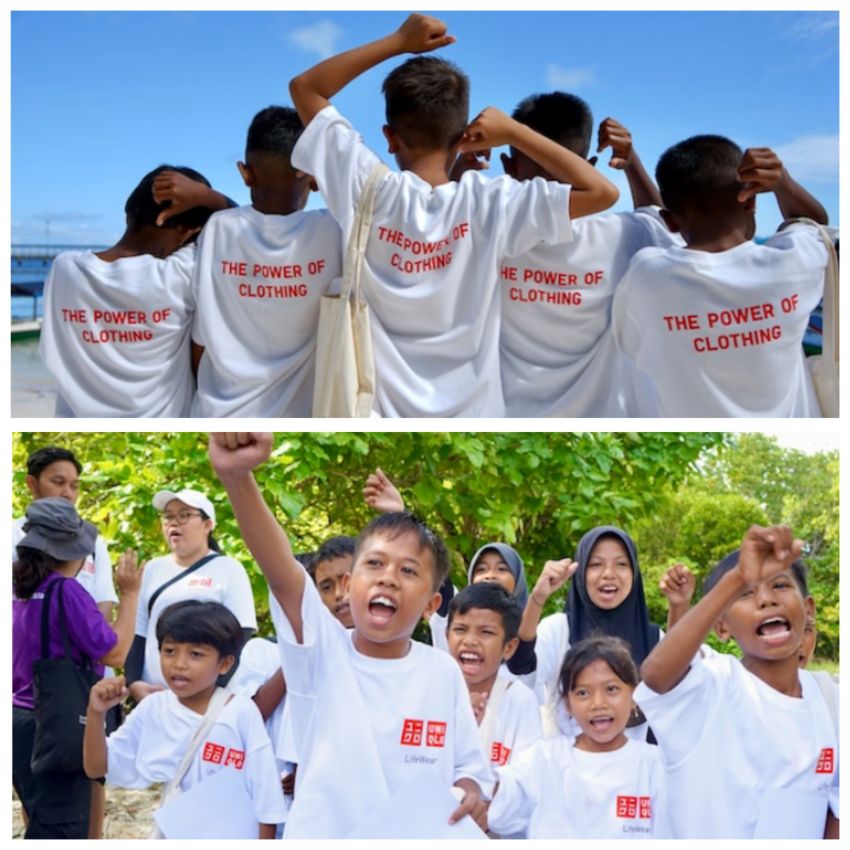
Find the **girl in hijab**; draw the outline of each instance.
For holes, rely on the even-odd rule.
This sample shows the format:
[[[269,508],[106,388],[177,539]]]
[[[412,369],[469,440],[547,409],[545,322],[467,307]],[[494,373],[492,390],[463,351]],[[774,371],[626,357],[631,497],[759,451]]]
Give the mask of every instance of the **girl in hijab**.
[[[559,705],[558,676],[561,664],[569,647],[586,638],[599,635],[619,637],[625,641],[638,668],[663,634],[649,619],[635,544],[626,532],[614,526],[599,526],[586,533],[579,542],[575,560],[548,561],[529,597],[519,634],[521,640],[533,643],[536,668],[523,679],[537,694],[543,706],[552,709]],[[563,612],[551,615],[540,621],[541,611],[549,597],[574,576]],[[642,717],[638,712],[630,724],[630,736],[645,738],[647,730]],[[555,717],[557,724],[563,726],[563,718]]]

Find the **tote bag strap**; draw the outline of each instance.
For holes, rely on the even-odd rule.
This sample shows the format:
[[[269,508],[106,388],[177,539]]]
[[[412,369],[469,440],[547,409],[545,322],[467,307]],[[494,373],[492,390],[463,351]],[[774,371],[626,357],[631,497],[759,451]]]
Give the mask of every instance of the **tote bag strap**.
[[[360,283],[362,266],[371,227],[374,202],[378,186],[383,177],[390,171],[384,163],[378,162],[369,174],[361,194],[348,243],[346,254],[344,260],[343,279],[341,285],[340,298],[345,301],[352,298],[356,300],[360,298]]]
[[[812,219],[804,217],[798,217],[787,220],[784,224],[801,223],[817,228],[827,253],[827,265],[825,270],[823,304],[823,345],[822,356],[826,360],[837,365],[839,360],[839,278],[838,261],[833,241],[825,227]]]
[[[56,596],[57,622],[63,645],[64,658],[73,659],[71,643],[67,628],[67,623],[64,602],[63,589],[65,582],[72,579],[61,578],[51,584],[45,592],[42,606],[41,619],[41,658],[46,661],[49,657],[49,637],[50,631],[49,608],[54,588],[56,589]],[[81,669],[92,669],[91,659],[81,653]]]
[[[219,553],[210,553],[199,560],[186,569],[182,571],[165,582],[153,593],[148,602],[148,616],[150,616],[155,602],[162,593],[166,589],[189,574],[199,569],[207,563],[220,556]]]

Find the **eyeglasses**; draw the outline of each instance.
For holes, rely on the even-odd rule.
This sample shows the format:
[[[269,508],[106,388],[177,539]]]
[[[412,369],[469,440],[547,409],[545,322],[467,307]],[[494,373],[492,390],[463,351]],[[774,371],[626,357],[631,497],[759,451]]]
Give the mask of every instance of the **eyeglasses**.
[[[168,525],[176,522],[176,524],[182,526],[188,523],[194,516],[202,516],[200,511],[183,510],[176,513],[177,514],[164,513],[160,514],[160,520],[163,525]]]

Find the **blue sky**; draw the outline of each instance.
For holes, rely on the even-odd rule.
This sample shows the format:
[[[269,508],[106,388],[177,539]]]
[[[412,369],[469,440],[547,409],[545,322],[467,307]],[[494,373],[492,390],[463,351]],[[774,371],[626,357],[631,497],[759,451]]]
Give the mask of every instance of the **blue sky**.
[[[288,79],[327,55],[388,33],[402,22],[405,12],[191,12],[13,12],[11,19],[12,242],[43,242],[48,232],[52,244],[112,244],[123,231],[123,202],[144,173],[163,162],[193,166],[240,204],[249,201],[234,164],[243,154],[245,133],[254,113],[272,103],[288,103]],[[778,151],[792,174],[820,199],[838,225],[838,12],[432,12],[445,20],[458,42],[440,53],[461,66],[471,77],[473,114],[489,104],[509,112],[526,95],[560,88],[587,99],[597,122],[609,114],[628,126],[650,172],[665,147],[698,132],[726,134],[743,147],[768,145]],[[401,59],[388,61],[357,80],[333,101],[377,151],[383,154],[381,80]],[[781,217],[772,197],[759,198],[759,234],[774,231]],[[600,161],[600,165],[622,190],[618,208],[630,208],[625,180]],[[492,173],[502,173],[496,156]]]

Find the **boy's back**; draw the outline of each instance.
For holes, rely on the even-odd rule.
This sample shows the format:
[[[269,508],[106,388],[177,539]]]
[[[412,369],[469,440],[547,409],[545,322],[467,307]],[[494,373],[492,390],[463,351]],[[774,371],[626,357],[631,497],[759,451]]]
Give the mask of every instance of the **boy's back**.
[[[659,416],[734,416],[807,417],[821,415],[804,360],[802,341],[809,315],[821,299],[826,253],[817,231],[807,225],[791,225],[760,245],[748,241],[726,251],[710,252],[679,248],[647,248],[638,253],[618,288],[612,306],[612,328],[618,344],[655,383],[659,401]]]
[[[774,819],[783,814],[800,832],[782,837],[822,837],[828,804],[838,816],[838,738],[823,693],[811,673],[799,671],[802,698],[785,695],[747,671],[736,657],[719,655],[695,660],[685,678],[675,688],[662,696],[641,683],[634,696],[656,733],[669,775],[670,808],[675,838],[734,838],[776,836]],[[693,801],[704,797],[709,788],[710,804],[694,806]]]
[[[192,416],[214,416],[309,417],[312,401],[316,328],[320,301],[333,279],[340,274],[339,227],[326,211],[294,212],[287,215],[265,214],[248,205],[215,214],[208,222],[199,241],[197,268],[193,282],[198,307],[192,332],[193,340],[205,347],[198,374],[198,388],[192,406]]]
[[[41,357],[58,384],[57,416],[178,417],[187,415],[192,391],[189,327],[194,306],[190,283],[196,248],[188,245],[163,260],[146,253],[107,262],[87,250],[62,253],[54,261],[45,284],[44,322],[39,349]]]
[[[352,632],[343,628],[323,604],[314,586],[307,580],[301,605],[305,630],[304,644],[298,644],[279,606],[271,606],[288,685],[288,709],[297,725],[299,766],[296,792],[285,830],[286,838],[343,838],[389,794],[425,771],[436,771],[449,788],[459,777],[470,777],[487,787],[487,773],[466,686],[455,661],[448,655],[414,641],[403,658],[374,658],[361,654],[353,647]]]
[[[674,243],[676,238],[649,208],[639,212],[589,216],[575,221],[572,241],[558,245],[538,245],[522,256],[503,259],[500,270],[502,321],[500,345],[503,388],[508,416],[618,416],[633,413],[637,396],[646,397],[640,389],[646,380],[617,349],[610,335],[611,300],[632,256],[643,246]]]
[[[499,304],[496,295],[498,264],[501,255],[523,253],[542,241],[563,242],[570,238],[569,187],[541,180],[522,185],[506,177],[489,180],[476,173],[466,173],[460,182],[433,187],[410,171],[388,174],[378,188],[369,243],[366,252],[365,296],[372,308],[375,358],[377,366],[376,410],[386,416],[502,416],[504,408],[498,371]],[[293,164],[314,175],[347,240],[363,186],[378,158],[333,107],[326,107],[311,120],[293,154]]]

